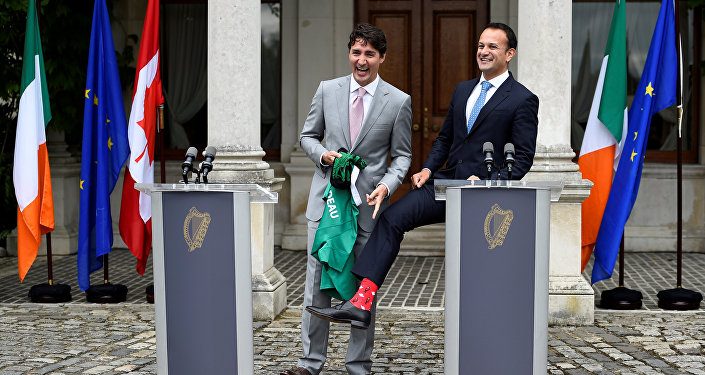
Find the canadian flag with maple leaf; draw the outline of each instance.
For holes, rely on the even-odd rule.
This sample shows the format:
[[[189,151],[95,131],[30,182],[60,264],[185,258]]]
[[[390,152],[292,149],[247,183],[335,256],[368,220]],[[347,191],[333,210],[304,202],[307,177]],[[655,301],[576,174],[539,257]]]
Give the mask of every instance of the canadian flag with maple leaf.
[[[128,135],[130,150],[130,155],[124,179],[119,226],[121,236],[129,249],[138,258],[136,269],[139,274],[144,274],[151,247],[152,238],[151,199],[147,194],[135,190],[134,183],[154,183],[154,161],[157,106],[164,103],[160,74],[159,39],[159,0],[149,0],[138,58],[131,111],[128,123]]]

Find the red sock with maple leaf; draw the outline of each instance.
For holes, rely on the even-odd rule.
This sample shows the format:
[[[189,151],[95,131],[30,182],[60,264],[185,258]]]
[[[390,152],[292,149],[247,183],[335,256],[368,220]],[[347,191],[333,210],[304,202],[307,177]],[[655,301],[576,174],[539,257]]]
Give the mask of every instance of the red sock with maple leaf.
[[[362,281],[358,290],[355,295],[348,301],[353,305],[358,308],[369,311],[370,310],[378,288],[379,287],[370,280],[366,278],[362,280]]]

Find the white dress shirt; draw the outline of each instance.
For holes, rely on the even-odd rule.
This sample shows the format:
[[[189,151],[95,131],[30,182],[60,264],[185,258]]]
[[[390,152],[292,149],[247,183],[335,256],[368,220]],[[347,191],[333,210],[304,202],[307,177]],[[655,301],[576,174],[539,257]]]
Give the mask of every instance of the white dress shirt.
[[[376,91],[380,78],[379,74],[377,74],[376,78],[371,82],[365,86],[361,86],[367,91],[363,97],[363,108],[364,112],[363,119],[363,123],[367,117],[371,103]],[[354,99],[357,97],[357,91],[360,86],[360,84],[355,81],[354,77],[351,77],[350,89],[349,106],[349,110],[351,110]]]
[[[465,118],[465,124],[467,125],[470,114],[481,92],[481,83],[486,80],[483,73],[478,83],[474,88],[471,93],[469,97],[466,105]],[[485,105],[490,99],[497,89],[509,76],[508,70],[505,70],[505,72],[494,78],[489,81],[492,86],[488,90],[486,94]]]

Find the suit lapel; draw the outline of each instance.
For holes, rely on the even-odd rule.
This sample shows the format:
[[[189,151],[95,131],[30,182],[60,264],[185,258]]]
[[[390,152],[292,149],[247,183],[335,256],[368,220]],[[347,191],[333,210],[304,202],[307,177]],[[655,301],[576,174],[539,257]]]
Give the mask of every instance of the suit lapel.
[[[485,118],[487,118],[494,108],[498,105],[508,97],[511,91],[513,79],[510,72],[510,75],[505,81],[497,90],[492,96],[488,102],[483,106],[470,132],[470,134],[472,133],[481,125]]]
[[[349,119],[350,81],[351,77],[348,75],[348,79],[340,83],[335,93],[338,107],[339,124],[340,124],[348,150],[352,149],[351,141]]]
[[[380,78],[375,94],[372,100],[370,109],[368,110],[368,114],[364,118],[362,127],[356,141],[351,150],[355,148],[362,140],[369,131],[374,125],[386,106],[389,100],[388,94],[389,94],[387,83]],[[349,135],[349,128],[348,133]]]
[[[466,111],[467,103],[472,92],[474,88],[477,84],[479,82],[479,78],[475,78],[469,82],[466,92],[461,93],[458,98],[458,102],[455,103],[455,109],[454,109],[456,116],[455,123],[462,127],[462,130],[467,134],[467,124]]]

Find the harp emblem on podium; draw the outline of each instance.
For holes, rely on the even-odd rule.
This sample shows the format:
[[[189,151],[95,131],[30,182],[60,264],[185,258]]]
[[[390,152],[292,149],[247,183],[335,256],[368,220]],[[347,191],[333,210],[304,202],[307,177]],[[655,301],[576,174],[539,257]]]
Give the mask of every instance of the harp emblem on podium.
[[[189,252],[193,252],[197,248],[201,248],[211,220],[210,214],[206,212],[202,213],[192,206],[184,221],[183,228],[184,237],[185,241],[189,247]]]
[[[484,223],[484,233],[489,246],[488,249],[493,249],[497,247],[502,246],[513,220],[514,215],[512,210],[504,210],[495,202],[486,216]]]

